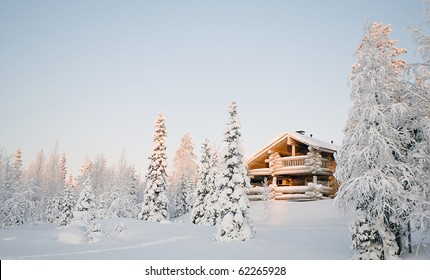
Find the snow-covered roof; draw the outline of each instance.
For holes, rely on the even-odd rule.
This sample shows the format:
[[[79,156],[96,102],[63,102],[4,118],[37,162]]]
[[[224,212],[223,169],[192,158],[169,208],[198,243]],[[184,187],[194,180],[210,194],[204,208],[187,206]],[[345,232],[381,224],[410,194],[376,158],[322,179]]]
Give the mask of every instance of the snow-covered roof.
[[[315,148],[323,150],[327,150],[331,152],[335,152],[337,150],[337,146],[333,144],[325,142],[326,141],[319,140],[315,138],[305,135],[294,132],[287,132],[288,135],[298,141],[306,144]]]
[[[277,145],[289,137],[297,141],[312,147],[321,151],[334,153],[337,149],[337,146],[333,144],[302,134],[294,132],[283,132],[278,136],[271,141],[261,149],[249,157],[246,161],[248,163],[259,157],[263,155],[266,156],[268,150]]]

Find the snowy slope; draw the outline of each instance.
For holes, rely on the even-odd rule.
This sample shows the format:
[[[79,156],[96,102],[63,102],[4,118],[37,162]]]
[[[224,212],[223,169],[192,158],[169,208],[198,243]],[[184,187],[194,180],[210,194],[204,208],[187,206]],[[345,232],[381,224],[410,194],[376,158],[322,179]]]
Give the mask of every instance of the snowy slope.
[[[83,237],[83,230],[77,226],[59,229],[51,224],[27,225],[10,229],[0,230],[0,259],[43,259],[47,260],[58,259],[127,259],[158,259],[201,259],[252,259],[256,260],[271,259],[294,259],[298,260],[321,259],[330,259],[335,260],[350,259],[352,255],[348,230],[349,217],[339,215],[332,205],[333,199],[308,202],[296,202],[272,201],[265,222],[261,202],[251,202],[251,214],[254,219],[257,232],[255,239],[244,242],[233,242],[219,243],[212,241],[217,228],[209,226],[195,225],[189,222],[189,214],[171,223],[158,223],[139,220],[118,218],[102,220],[102,233],[96,242],[88,243]],[[419,256],[402,256],[406,258],[430,259],[430,254],[422,250]],[[119,225],[123,226],[123,231],[115,230]],[[430,245],[430,240],[426,240],[427,245]]]

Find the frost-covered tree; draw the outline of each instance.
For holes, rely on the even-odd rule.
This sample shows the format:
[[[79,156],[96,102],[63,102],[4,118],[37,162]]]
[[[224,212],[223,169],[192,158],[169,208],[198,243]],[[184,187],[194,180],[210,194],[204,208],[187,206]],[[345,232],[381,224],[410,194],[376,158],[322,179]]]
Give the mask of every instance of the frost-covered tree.
[[[138,179],[134,167],[128,167],[128,174],[122,175],[116,186],[114,187],[113,196],[112,194],[113,199],[109,208],[107,212],[109,216],[114,217],[133,218],[137,216],[137,197]]]
[[[193,195],[195,184],[195,175],[197,170],[196,157],[194,153],[194,146],[192,142],[192,138],[190,133],[186,133],[182,138],[180,142],[180,146],[175,154],[173,162],[173,171],[169,178],[170,180],[170,185],[169,192],[171,207],[171,217],[178,217],[183,215],[190,211],[193,203]]]
[[[61,157],[60,162],[61,177],[64,183],[65,181],[66,183],[67,175],[67,159],[65,153],[63,153]]]
[[[71,178],[69,178],[65,183],[64,189],[63,189],[60,207],[59,207],[61,211],[61,215],[57,221],[59,226],[67,226],[72,221],[73,217],[73,212],[75,208],[76,201],[74,191],[73,182]]]
[[[215,181],[220,191],[219,203],[220,205],[220,223],[218,224],[217,233],[215,237],[215,241],[231,241],[233,240],[242,241],[253,238],[254,234],[253,222],[250,217],[249,212],[250,204],[244,189],[250,187],[250,181],[247,175],[246,167],[243,158],[243,154],[241,146],[241,140],[240,125],[237,113],[237,107],[236,102],[233,102],[229,108],[230,121],[227,126],[224,136],[224,140],[227,146],[222,159],[221,170],[219,175]]]
[[[5,151],[4,152],[4,153],[1,159],[2,159],[2,175],[1,173],[2,184],[1,186],[3,190],[7,193],[11,194],[14,184],[14,169],[13,165],[12,156]]]
[[[4,227],[3,226],[8,209],[4,208],[5,201],[10,198],[10,197],[12,193],[11,187],[7,188],[6,179],[10,164],[10,157],[4,149],[0,149],[0,228]]]
[[[21,225],[27,222],[36,221],[37,217],[37,212],[36,197],[38,188],[29,184],[28,186],[15,186],[13,191],[11,197],[6,200],[2,205],[2,209],[7,210],[3,212],[2,218],[3,220],[0,228],[4,227]]]
[[[64,184],[64,176],[61,164],[60,155],[58,148],[58,143],[56,143],[47,163],[45,169],[45,189],[47,198],[51,199],[54,195],[62,191]]]
[[[56,194],[48,201],[46,209],[46,218],[47,222],[59,224],[62,215],[62,211],[61,207],[63,203],[63,199],[62,192],[59,192]]]
[[[167,165],[166,143],[167,135],[164,114],[159,113],[155,123],[155,131],[153,139],[153,150],[149,159],[150,161],[147,175],[146,176],[146,186],[144,196],[144,200],[142,204],[142,208],[138,216],[139,219],[158,222],[169,219],[167,191],[168,187],[168,180],[166,171]]]
[[[215,150],[210,147],[208,138],[204,140],[201,150],[200,170],[195,192],[196,192],[195,197],[196,197],[191,214],[191,220],[193,224],[216,225],[220,215],[220,211],[218,202],[219,192],[215,182],[218,166],[218,158]]]
[[[8,198],[11,194],[12,192],[12,188],[14,184],[14,172],[13,168],[12,155],[8,154],[6,150],[0,150],[0,185],[2,193],[1,192],[2,196],[1,195],[0,199],[4,199]]]
[[[381,260],[384,258],[383,249],[383,241],[378,231],[375,227],[373,223],[367,218],[365,214],[361,214],[350,225],[350,229],[352,240],[352,248],[355,252],[353,258],[359,260]]]
[[[88,228],[91,228],[94,220],[96,217],[96,208],[95,197],[93,193],[93,187],[91,177],[88,175],[83,184],[73,212],[73,216],[72,223],[85,226]]]
[[[189,180],[186,176],[184,172],[178,179],[174,186],[170,186],[170,197],[169,201],[171,201],[171,215],[172,218],[176,218],[182,216],[190,211],[190,206],[189,204],[191,199],[191,195],[192,195],[191,191],[194,187],[190,179]]]
[[[406,63],[397,57],[407,51],[396,47],[397,41],[388,38],[391,28],[380,23],[372,23],[366,26],[365,33],[355,55],[357,62],[353,67],[350,79],[352,106],[350,110],[345,130],[343,142],[336,155],[337,168],[335,176],[341,185],[335,200],[337,207],[344,211],[353,211],[365,215],[367,221],[355,223],[377,231],[380,237],[370,239],[383,244],[374,244],[366,248],[378,248],[382,246],[384,259],[393,258],[401,252],[405,242],[404,238],[412,210],[419,201],[411,190],[417,183],[413,167],[407,161],[407,145],[414,141],[402,129],[411,109],[404,100],[405,86],[401,79],[401,75]],[[361,240],[355,239],[353,243],[358,244]],[[391,242],[394,235],[396,242]],[[358,236],[352,232],[352,237]],[[359,248],[359,244],[354,247]]]
[[[15,154],[15,157],[13,167],[13,180],[15,185],[21,185],[22,181],[22,176],[23,172],[22,167],[23,164],[22,159],[22,153],[20,148],[18,148]]]
[[[27,179],[28,181],[32,181],[32,184],[38,187],[43,189],[46,184],[45,180],[46,176],[46,170],[45,172],[46,162],[46,157],[43,151],[44,150],[42,150],[37,153],[36,158],[30,165],[27,170]]]
[[[263,182],[262,183],[261,202],[261,211],[263,215],[263,220],[266,221],[270,208],[270,203],[272,199],[272,194],[271,187],[268,183],[268,181],[267,177],[265,177]]]
[[[409,86],[406,98],[414,109],[408,127],[415,141],[410,148],[409,161],[418,167],[417,174],[420,184],[417,191],[422,195],[425,200],[430,203],[430,36],[424,32],[429,31],[430,21],[430,11],[429,7],[430,1],[425,1],[426,7],[425,13],[427,17],[427,21],[422,25],[420,29],[415,28],[412,31],[417,44],[416,52],[420,54],[421,58],[419,62],[410,65],[408,78]],[[425,233],[430,232],[430,207],[428,203],[422,210],[423,215],[415,217],[414,222],[414,226],[420,229],[424,229]]]
[[[91,174],[92,183],[93,183],[94,194],[96,198],[97,210],[97,217],[103,219],[107,215],[107,211],[113,199],[112,194],[112,189],[115,181],[115,177],[114,175],[115,171],[107,166],[107,161],[103,154],[98,154],[95,159],[91,161],[89,174]],[[82,172],[85,173],[85,171]]]
[[[46,221],[46,213],[47,205],[51,197],[48,196],[46,190],[46,158],[43,151],[43,150],[37,153],[36,158],[30,165],[26,171],[24,176],[23,183],[26,187],[31,188],[35,195],[33,196],[35,205],[35,220],[40,221]]]

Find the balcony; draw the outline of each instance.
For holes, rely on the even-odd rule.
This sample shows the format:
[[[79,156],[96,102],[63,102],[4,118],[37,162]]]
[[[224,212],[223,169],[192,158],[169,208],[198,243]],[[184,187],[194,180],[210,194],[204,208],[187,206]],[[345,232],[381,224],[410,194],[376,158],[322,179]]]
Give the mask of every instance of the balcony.
[[[249,170],[249,176],[253,177],[256,176],[268,176],[291,175],[321,174],[327,175],[332,173],[333,171],[329,169],[329,160],[324,158],[320,159],[316,163],[311,156],[307,155],[303,155],[301,156],[287,157],[283,157],[275,159],[269,163],[270,168],[261,168]],[[267,159],[266,162],[270,162]]]

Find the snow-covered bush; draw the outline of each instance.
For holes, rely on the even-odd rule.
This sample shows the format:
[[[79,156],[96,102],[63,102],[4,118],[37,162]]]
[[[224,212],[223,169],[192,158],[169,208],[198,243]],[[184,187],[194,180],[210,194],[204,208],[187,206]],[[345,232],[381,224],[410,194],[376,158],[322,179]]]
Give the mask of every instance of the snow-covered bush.
[[[352,242],[352,248],[354,251],[353,259],[360,260],[380,260],[384,259],[384,253],[382,239],[378,232],[368,219],[363,215],[358,216],[354,222],[350,224],[350,230]]]

